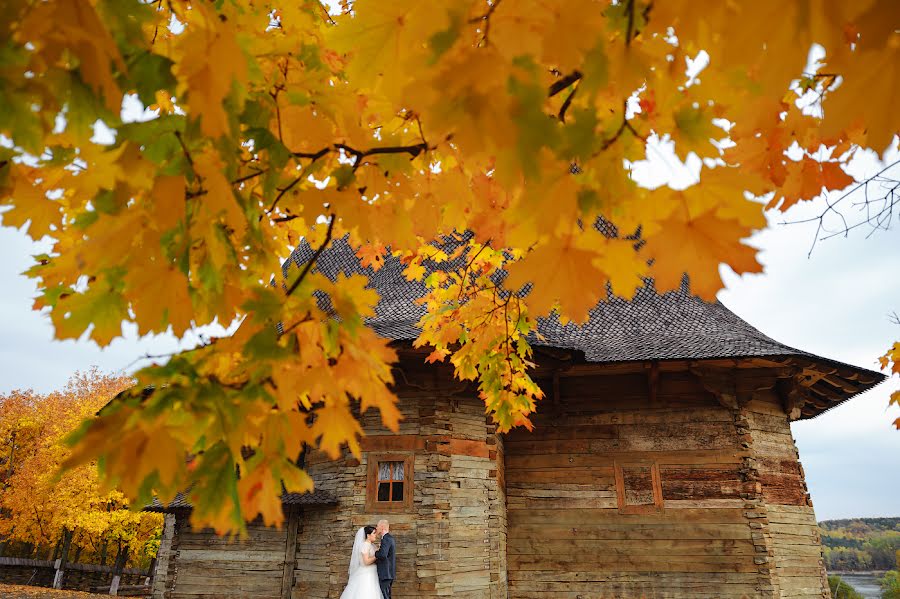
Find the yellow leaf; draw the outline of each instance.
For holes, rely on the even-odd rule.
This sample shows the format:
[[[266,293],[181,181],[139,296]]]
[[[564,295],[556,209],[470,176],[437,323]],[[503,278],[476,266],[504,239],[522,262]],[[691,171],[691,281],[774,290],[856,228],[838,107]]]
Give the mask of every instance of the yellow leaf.
[[[152,192],[156,217],[160,231],[167,231],[177,226],[179,222],[183,221],[185,214],[185,181],[182,175],[160,177],[155,181]]]
[[[12,209],[0,213],[3,223],[8,226],[21,227],[28,223],[27,231],[32,238],[36,240],[51,232],[59,227],[62,219],[62,207],[58,201],[48,199],[44,192],[43,187],[31,181],[22,174],[15,179],[15,185],[11,194],[13,205]]]
[[[386,250],[383,245],[375,243],[363,243],[357,251],[357,255],[360,259],[362,267],[371,267],[373,272],[377,272],[383,266]]]
[[[195,159],[195,170],[202,179],[202,185],[207,193],[196,200],[200,202],[202,212],[212,220],[220,220],[239,237],[243,236],[247,223],[246,218],[231,185],[224,173],[224,165],[218,154],[213,151],[209,151],[199,154]]]
[[[259,462],[253,467],[245,468],[238,482],[238,489],[243,513],[251,520],[258,515],[262,516],[263,521],[266,526],[279,526],[283,520],[282,506],[279,498],[281,494],[280,481],[275,482],[273,473],[268,462],[264,460]]]
[[[334,125],[320,112],[316,113],[311,106],[303,106],[290,105],[280,108],[273,129],[282,133],[282,143],[290,150],[294,152],[316,152],[331,145],[334,140]]]
[[[757,251],[740,240],[750,235],[750,229],[732,218],[724,218],[716,214],[715,210],[708,210],[695,216],[689,213],[687,207],[676,207],[667,219],[661,222],[659,230],[647,239],[647,256],[653,260],[650,272],[655,281],[657,290],[661,292],[679,288],[685,273],[690,274],[690,288],[693,293],[712,302],[723,285],[719,272],[719,264],[728,264],[738,274],[763,272],[756,258]]]
[[[349,411],[346,401],[334,399],[326,401],[325,405],[315,411],[315,420],[312,427],[312,433],[314,437],[319,439],[319,448],[331,458],[336,460],[341,454],[341,448],[344,443],[348,445],[351,452],[355,455],[359,455],[360,449],[358,439],[363,433],[361,426]]]
[[[546,11],[542,16],[544,20],[543,31],[542,58],[544,62],[554,66],[562,73],[570,73],[581,66],[585,53],[596,45],[605,25],[602,13],[605,7],[602,3],[592,0],[566,0],[565,2],[545,3]]]
[[[530,282],[533,286],[525,299],[533,316],[548,315],[559,302],[562,314],[577,322],[587,321],[589,310],[595,307],[605,293],[606,274],[594,264],[598,254],[587,247],[582,235],[565,234],[561,237],[551,239],[535,248],[520,261],[512,264],[508,268],[509,275],[505,282],[507,289],[515,292]]]
[[[163,333],[170,325],[175,335],[180,336],[191,327],[194,316],[187,277],[173,265],[165,263],[162,255],[156,254],[148,257],[147,261],[133,268],[129,269],[125,276],[125,291],[131,299],[131,305],[140,334],[154,332]]]
[[[247,82],[248,72],[247,60],[237,40],[237,32],[228,20],[220,20],[213,15],[207,15],[205,5],[197,4],[187,13],[193,16],[184,33],[179,36],[178,50],[180,57],[173,70],[179,81],[179,94],[186,93],[190,114],[200,119],[203,133],[213,138],[229,134],[231,129],[224,102],[235,84],[243,85]],[[208,57],[216,57],[214,62]]]
[[[823,105],[824,115],[822,130],[825,136],[835,136],[852,127],[860,116],[864,118],[868,140],[877,152],[883,151],[900,130],[900,116],[894,106],[894,100],[900,92],[900,33],[895,32],[889,35],[884,47],[870,50],[856,50],[848,60],[826,65],[825,70],[836,70],[843,78],[843,82],[834,90],[826,93]],[[886,23],[892,18],[883,13],[880,17],[882,23]],[[860,107],[861,99],[865,99],[865,109],[861,114]],[[896,11],[897,5],[891,2],[891,10]],[[894,24],[898,15],[894,14]]]

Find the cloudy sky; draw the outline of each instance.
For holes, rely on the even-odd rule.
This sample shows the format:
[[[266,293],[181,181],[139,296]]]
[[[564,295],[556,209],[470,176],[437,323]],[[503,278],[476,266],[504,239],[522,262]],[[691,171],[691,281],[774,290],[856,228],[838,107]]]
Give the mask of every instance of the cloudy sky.
[[[809,257],[815,225],[780,225],[781,216],[771,216],[771,227],[752,240],[762,251],[766,274],[744,277],[726,276],[727,289],[720,293],[720,299],[735,312],[768,335],[789,345],[863,367],[877,369],[876,360],[894,340],[900,339],[900,327],[890,321],[889,314],[900,311],[900,226],[868,236],[868,228],[818,244]],[[859,516],[900,516],[900,433],[890,426],[900,409],[887,409],[888,394],[900,384],[896,378],[814,419],[792,425],[819,519]],[[169,354],[185,343],[165,336],[138,339],[132,328],[103,351],[92,341],[54,341],[50,320],[30,310],[36,287],[20,273],[30,266],[30,257],[37,249],[21,232],[0,227],[0,339],[0,393],[29,387],[42,392],[62,387],[72,373],[96,365],[105,371],[134,370],[144,355]],[[691,168],[682,169],[672,159],[648,172],[639,165],[635,172],[646,182],[692,178]],[[821,212],[824,200],[793,210],[787,217],[794,220]],[[868,176],[879,169],[878,163],[870,159],[855,166],[854,176]],[[846,201],[847,211],[852,214],[851,201]],[[886,160],[898,160],[896,151]]]

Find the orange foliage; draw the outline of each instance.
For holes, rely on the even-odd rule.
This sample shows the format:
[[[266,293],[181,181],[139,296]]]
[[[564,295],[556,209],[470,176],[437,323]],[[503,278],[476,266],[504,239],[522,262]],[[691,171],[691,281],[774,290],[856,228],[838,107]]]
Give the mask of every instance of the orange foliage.
[[[893,108],[900,76],[900,4],[894,0],[721,2],[608,0],[354,0],[331,13],[317,0],[272,1],[12,0],[0,21],[0,133],[0,204],[3,222],[54,242],[28,273],[41,289],[34,307],[48,311],[59,339],[89,336],[104,346],[121,333],[121,321],[134,322],[141,333],[170,331],[179,336],[201,323],[243,321],[235,334],[138,373],[140,384],[157,387],[151,398],[132,393],[80,431],[70,465],[102,459],[104,479],[134,500],[166,499],[190,487],[198,523],[236,531],[258,513],[270,524],[283,518],[275,494],[312,488],[294,460],[304,443],[336,456],[345,446],[357,453],[361,429],[351,407],[374,407],[392,429],[399,419],[391,386],[394,351],[363,324],[379,299],[358,276],[331,280],[303,266],[282,273],[280,260],[303,240],[316,249],[347,235],[362,261],[377,270],[388,250],[403,258],[408,279],[424,279],[424,260],[450,260],[428,244],[437,237],[470,230],[468,271],[428,278],[420,346],[432,346],[428,360],[449,360],[462,379],[477,379],[482,398],[501,431],[528,423],[541,392],[530,376],[529,336],[538,318],[556,310],[563,319],[584,320],[607,284],[627,298],[650,276],[661,292],[679,286],[687,273],[694,293],[711,300],[722,285],[718,270],[723,264],[740,274],[762,270],[748,237],[764,226],[763,205],[782,209],[851,183],[843,167],[861,147],[882,151],[900,129],[900,112]],[[697,183],[686,190],[640,188],[629,165],[647,157],[651,139],[671,140],[678,158],[704,158]],[[601,217],[619,232],[613,239],[591,226]],[[825,49],[822,63],[806,65],[814,43]],[[323,310],[316,297],[331,296],[334,312]],[[526,296],[509,295],[525,284],[532,284]],[[113,133],[95,136],[98,120]],[[641,232],[637,249],[625,238]],[[507,265],[510,279],[496,284]]]
[[[76,543],[99,545],[101,538],[118,539],[141,545],[153,536],[160,523],[158,514],[133,512],[126,509],[127,502],[120,491],[103,489],[97,474],[96,464],[87,464],[60,472],[61,464],[68,458],[71,451],[65,441],[85,419],[90,419],[117,394],[134,384],[130,377],[104,375],[95,370],[74,375],[63,390],[44,395],[28,391],[16,391],[0,396],[0,474],[3,482],[0,491],[0,506],[5,514],[0,520],[0,535],[7,539],[42,546],[54,545],[65,528],[73,531]]]

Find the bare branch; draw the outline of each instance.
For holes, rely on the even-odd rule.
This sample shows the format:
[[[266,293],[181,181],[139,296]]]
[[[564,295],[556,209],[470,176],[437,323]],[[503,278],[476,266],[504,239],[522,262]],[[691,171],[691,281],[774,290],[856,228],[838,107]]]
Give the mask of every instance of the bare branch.
[[[584,76],[580,71],[576,70],[561,79],[553,83],[550,87],[548,93],[548,97],[552,97],[558,94],[582,78]]]
[[[330,221],[325,238],[322,243],[315,251],[312,257],[306,263],[300,275],[288,289],[286,295],[291,295],[299,286],[303,281],[313,266],[315,262],[331,241],[334,227],[336,220],[336,215],[332,213],[330,216]]]
[[[825,207],[818,215],[808,218],[793,220],[784,220],[780,224],[801,224],[816,223],[816,229],[808,255],[811,255],[817,243],[838,236],[848,236],[851,231],[868,226],[870,230],[867,237],[880,230],[888,230],[893,223],[895,213],[900,210],[900,174],[888,176],[889,171],[900,166],[900,159],[887,165],[878,172],[855,185],[832,201],[825,195]],[[839,225],[835,230],[829,227],[828,218],[839,220]]]

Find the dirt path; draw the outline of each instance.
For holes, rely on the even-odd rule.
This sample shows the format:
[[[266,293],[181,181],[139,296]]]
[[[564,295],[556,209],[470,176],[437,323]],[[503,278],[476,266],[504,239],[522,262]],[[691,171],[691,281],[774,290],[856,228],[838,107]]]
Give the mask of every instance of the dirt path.
[[[65,590],[56,590],[40,587],[20,585],[12,585],[0,583],[0,597],[8,599],[95,599],[108,596],[77,591]]]

